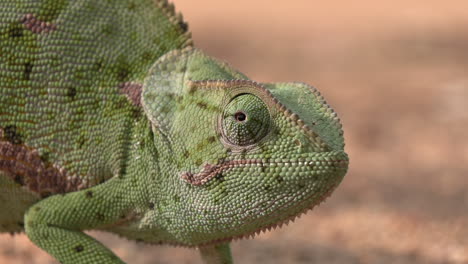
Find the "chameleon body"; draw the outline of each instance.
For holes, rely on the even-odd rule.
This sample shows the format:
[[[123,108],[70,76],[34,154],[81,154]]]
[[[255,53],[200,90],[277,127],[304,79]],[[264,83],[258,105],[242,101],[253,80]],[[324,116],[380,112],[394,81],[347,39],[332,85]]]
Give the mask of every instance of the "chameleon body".
[[[77,0],[14,0],[0,3],[0,232],[25,232],[32,241],[62,263],[123,263],[111,251],[82,231],[92,229],[108,231],[133,240],[157,244],[163,243],[199,248],[205,263],[232,263],[228,242],[235,238],[247,237],[288,221],[322,201],[340,182],[347,171],[348,158],[344,151],[343,133],[338,117],[314,88],[302,83],[284,83],[262,84],[251,81],[242,73],[194,48],[187,25],[167,1],[139,0],[111,0],[107,1]]]

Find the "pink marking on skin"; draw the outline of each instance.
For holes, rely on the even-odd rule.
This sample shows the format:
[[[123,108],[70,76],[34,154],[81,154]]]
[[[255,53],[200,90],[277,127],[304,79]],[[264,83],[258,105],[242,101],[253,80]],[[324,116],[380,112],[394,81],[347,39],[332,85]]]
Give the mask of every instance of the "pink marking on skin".
[[[56,25],[52,23],[42,21],[36,18],[33,14],[29,13],[23,17],[22,22],[26,27],[28,29],[34,33],[39,34],[44,33],[48,33],[53,31],[56,30]]]
[[[13,144],[9,142],[0,141],[0,171],[4,172],[17,183],[28,188],[31,191],[37,193],[43,197],[53,194],[60,193],[65,193],[78,190],[82,182],[82,180],[78,177],[69,177],[65,169],[47,163],[42,160],[37,150],[21,145]]]
[[[141,105],[142,84],[130,82],[126,82],[119,85],[120,91],[128,97],[128,98],[135,106],[140,107]]]

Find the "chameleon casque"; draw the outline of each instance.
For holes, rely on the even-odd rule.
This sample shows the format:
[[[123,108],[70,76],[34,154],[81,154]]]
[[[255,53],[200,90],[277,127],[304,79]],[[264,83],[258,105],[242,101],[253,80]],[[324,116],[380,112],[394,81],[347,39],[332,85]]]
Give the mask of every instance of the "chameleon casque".
[[[258,83],[250,80],[242,73],[194,48],[187,25],[171,4],[163,0],[8,0],[0,3],[0,232],[25,232],[31,241],[63,263],[123,263],[110,250],[82,231],[92,229],[108,231],[129,239],[149,243],[199,247],[205,263],[232,263],[229,243],[232,239],[246,237],[289,221],[324,200],[341,181],[348,168],[348,157],[344,150],[343,132],[338,117],[314,88],[303,83]]]

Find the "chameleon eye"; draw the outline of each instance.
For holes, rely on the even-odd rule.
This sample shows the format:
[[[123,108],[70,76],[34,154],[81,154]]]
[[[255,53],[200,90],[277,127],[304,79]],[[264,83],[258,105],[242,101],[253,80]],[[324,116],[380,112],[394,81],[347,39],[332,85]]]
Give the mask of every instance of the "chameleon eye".
[[[249,94],[240,94],[232,99],[227,105],[223,113],[222,127],[224,136],[230,143],[240,146],[245,146],[255,144],[268,134],[270,126],[271,118],[267,107],[263,101],[255,95]]]

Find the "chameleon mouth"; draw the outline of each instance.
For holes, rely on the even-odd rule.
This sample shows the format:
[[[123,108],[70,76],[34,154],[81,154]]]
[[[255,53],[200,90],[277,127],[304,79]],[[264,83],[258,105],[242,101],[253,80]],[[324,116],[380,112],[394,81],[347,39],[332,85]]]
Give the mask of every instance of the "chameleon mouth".
[[[305,158],[300,158],[292,160],[278,158],[269,160],[257,159],[233,160],[225,161],[218,164],[205,164],[199,173],[184,172],[181,174],[181,178],[192,185],[199,186],[204,184],[224,171],[238,167],[242,167],[255,166],[260,167],[277,166],[281,165],[286,167],[301,166],[306,166],[312,169],[321,166],[327,166],[331,168],[335,168],[346,169],[348,166],[348,161],[346,158],[330,159],[312,160]]]

